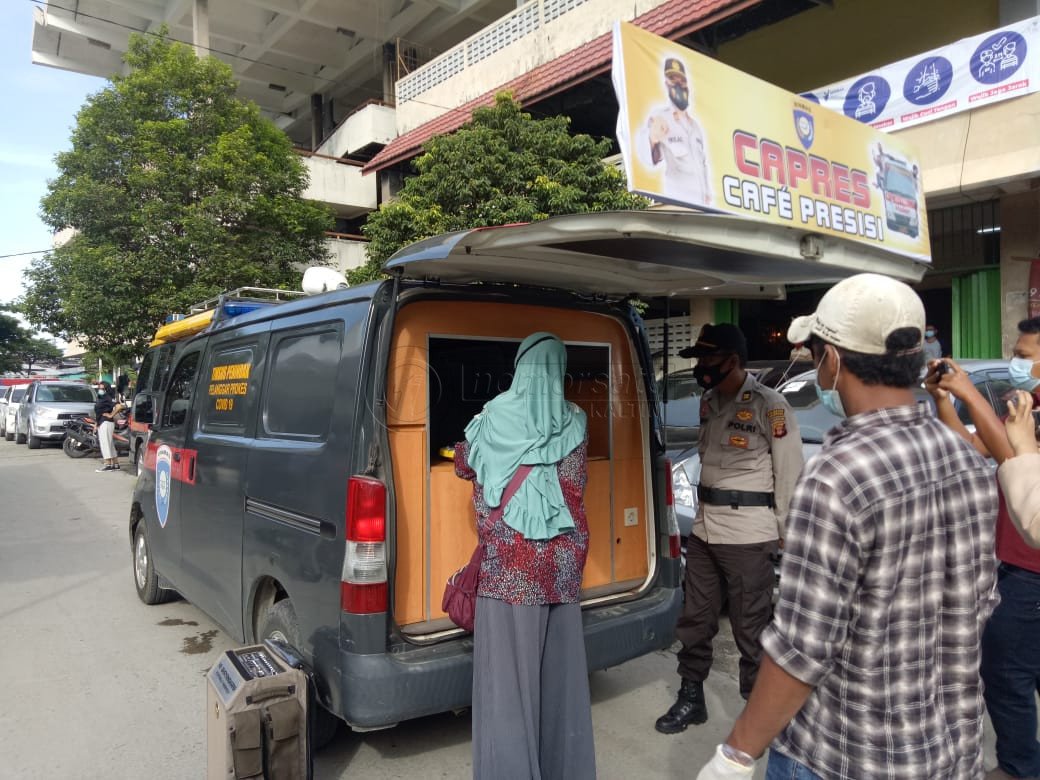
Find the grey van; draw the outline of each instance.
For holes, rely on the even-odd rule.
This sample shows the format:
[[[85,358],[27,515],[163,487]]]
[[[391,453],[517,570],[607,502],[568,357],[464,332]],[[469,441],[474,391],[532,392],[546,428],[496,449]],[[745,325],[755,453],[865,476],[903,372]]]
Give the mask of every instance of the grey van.
[[[672,295],[781,296],[784,282],[828,281],[869,268],[908,279],[920,278],[921,266],[890,253],[788,229],[771,229],[736,218],[655,211],[574,215],[531,224],[458,232],[420,242],[397,253],[387,264],[388,280],[284,303],[224,321],[183,343],[172,367],[150,435],[129,518],[134,579],[141,600],[157,604],[176,591],[214,618],[239,642],[279,637],[295,648],[314,673],[321,707],[359,730],[386,727],[407,719],[469,706],[472,640],[440,611],[444,581],[469,558],[476,540],[470,484],[455,477],[450,448],[482,404],[507,387],[518,342],[535,329],[555,331],[568,347],[567,396],[585,409],[589,424],[589,476],[585,497],[591,533],[582,598],[588,667],[599,670],[670,645],[681,600],[678,535],[647,337],[630,297]]]

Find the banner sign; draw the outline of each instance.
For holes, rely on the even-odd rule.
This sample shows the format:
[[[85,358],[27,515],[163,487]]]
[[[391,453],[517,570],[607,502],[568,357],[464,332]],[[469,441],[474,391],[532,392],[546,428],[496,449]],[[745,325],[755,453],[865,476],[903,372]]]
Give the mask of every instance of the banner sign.
[[[612,74],[620,108],[617,131],[630,190],[660,201],[736,215],[869,243],[919,260],[930,261],[927,215],[916,153],[902,139],[892,137],[628,23],[618,22],[614,29]]]
[[[804,97],[881,130],[892,131],[1000,101],[1029,94],[1040,88],[1040,17],[1035,17],[997,30],[961,40],[941,48],[885,66],[873,72],[805,93]]]

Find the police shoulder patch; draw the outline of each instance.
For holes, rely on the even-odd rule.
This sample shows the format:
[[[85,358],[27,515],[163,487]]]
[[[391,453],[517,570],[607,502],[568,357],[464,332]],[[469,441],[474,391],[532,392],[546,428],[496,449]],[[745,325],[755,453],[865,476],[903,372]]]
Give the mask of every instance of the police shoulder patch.
[[[783,420],[778,421],[774,421],[772,427],[772,432],[773,438],[784,438],[787,434],[787,429]]]
[[[786,410],[783,408],[777,408],[768,410],[767,409],[766,416],[772,421],[780,419],[781,421],[785,419]]]

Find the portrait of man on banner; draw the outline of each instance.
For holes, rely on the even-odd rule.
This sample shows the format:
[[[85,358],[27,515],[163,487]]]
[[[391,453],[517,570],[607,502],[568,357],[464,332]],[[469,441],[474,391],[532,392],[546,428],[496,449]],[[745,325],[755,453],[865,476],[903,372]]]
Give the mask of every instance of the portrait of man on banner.
[[[711,206],[713,201],[705,134],[700,124],[694,117],[690,109],[693,102],[693,91],[686,66],[679,57],[669,56],[663,62],[663,85],[668,102],[654,108],[646,120],[640,152],[650,168],[662,170],[663,188],[662,194],[665,198],[686,204]]]

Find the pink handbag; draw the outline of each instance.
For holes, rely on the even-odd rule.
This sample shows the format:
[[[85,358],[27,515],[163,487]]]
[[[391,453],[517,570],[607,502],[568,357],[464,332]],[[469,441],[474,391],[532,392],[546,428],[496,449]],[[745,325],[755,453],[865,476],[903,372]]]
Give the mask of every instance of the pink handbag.
[[[474,629],[475,607],[484,547],[479,541],[468,563],[448,578],[442,599],[442,609],[456,625],[471,633]],[[488,516],[493,524],[500,517],[506,505],[531,470],[531,466],[520,466],[505,490],[499,505]]]

